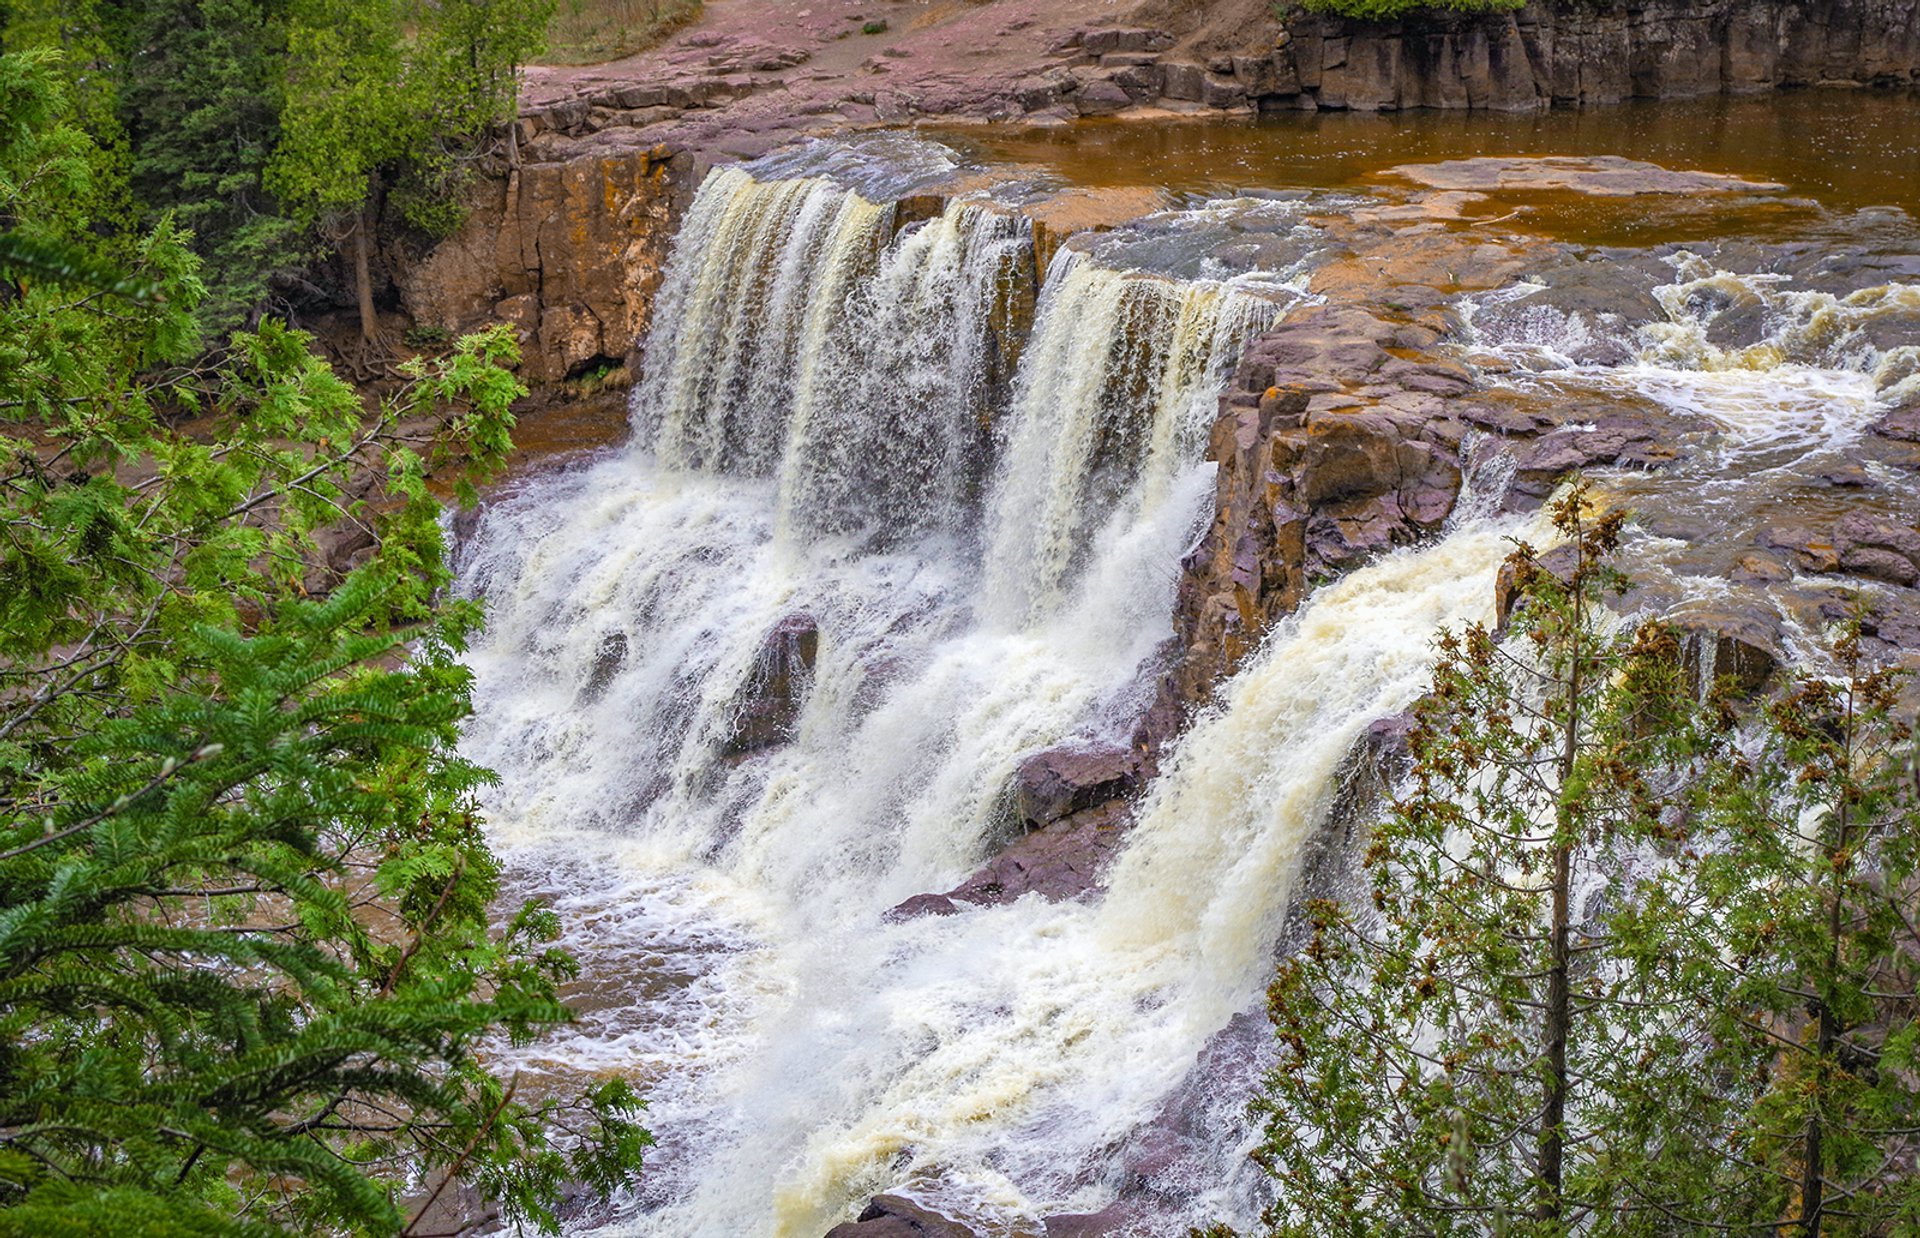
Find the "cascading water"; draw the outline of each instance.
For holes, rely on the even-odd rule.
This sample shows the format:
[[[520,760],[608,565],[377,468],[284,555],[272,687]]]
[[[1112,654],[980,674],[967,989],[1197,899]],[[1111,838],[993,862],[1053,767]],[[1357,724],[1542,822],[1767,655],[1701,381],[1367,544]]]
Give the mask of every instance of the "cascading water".
[[[1170,498],[1178,475],[1198,459],[1216,410],[1219,380],[1237,359],[1239,349],[1274,314],[1271,301],[1219,283],[1180,282],[1105,268],[1080,251],[1062,250],[1048,275],[1027,364],[1020,377],[988,525],[987,591],[1014,622],[1055,605],[1066,582],[1097,548],[1157,509]]]
[[[1494,364],[1500,381],[1521,390],[1606,408],[1645,408],[1673,421],[1669,439],[1682,448],[1679,460],[1655,473],[1612,473],[1604,482],[1617,501],[1635,511],[1640,529],[1624,564],[1650,608],[1679,617],[1732,604],[1756,632],[1777,624],[1782,644],[1802,663],[1822,664],[1828,642],[1818,634],[1829,618],[1789,590],[1768,602],[1733,578],[1748,573],[1740,564],[1774,525],[1835,516],[1835,477],[1853,487],[1844,510],[1908,521],[1917,498],[1906,472],[1877,463],[1863,445],[1876,418],[1920,395],[1920,285],[1895,282],[1840,289],[1809,287],[1783,271],[1733,271],[1684,249],[1661,258],[1668,277],[1646,288],[1656,315],[1640,322],[1560,308],[1549,283],[1531,281],[1465,301],[1470,354]]]
[[[524,1062],[528,1070],[618,1070],[639,1077],[662,1148],[613,1230],[666,1234],[818,1234],[866,1194],[906,1183],[971,1216],[1024,1218],[1098,1197],[1101,1151],[1149,1112],[1219,1020],[1258,993],[1257,960],[1183,927],[1169,938],[1118,896],[1110,910],[1030,900],[949,919],[888,924],[882,913],[907,895],[953,885],[1006,835],[1005,789],[1022,755],[1077,735],[1125,734],[1150,682],[1141,672],[1167,632],[1176,572],[1212,478],[1201,451],[1219,388],[1245,341],[1285,308],[1277,280],[1173,280],[1070,251],[1052,265],[1023,350],[1017,320],[1032,291],[1029,226],[985,200],[954,200],[938,218],[898,226],[898,210],[824,175],[772,179],[724,168],[703,184],[674,249],[635,399],[633,445],[494,502],[463,551],[462,587],[487,599],[490,627],[473,654],[478,712],[466,748],[504,778],[487,806],[495,840],[529,890],[556,898],[598,977],[582,1025]],[[1169,862],[1232,893],[1220,912],[1251,941],[1283,903],[1286,843],[1275,846],[1260,872],[1202,874],[1192,858],[1132,860],[1148,884],[1174,879]],[[788,669],[792,714],[774,745],[739,740],[770,640],[796,630],[819,633],[811,666]],[[1348,714],[1293,717],[1332,753]],[[1190,1008],[1161,989],[1205,980],[1214,998]],[[1150,814],[1140,847],[1150,855],[1174,823]],[[1347,693],[1397,680],[1385,669],[1346,679]],[[1402,620],[1408,666],[1420,659],[1421,637]],[[1355,664],[1398,665],[1385,651],[1354,652]],[[1351,697],[1354,719],[1378,703]]]
[[[979,484],[980,441],[1000,399],[998,377],[1031,230],[1022,218],[964,201],[894,244],[895,210],[821,176],[763,182],[737,167],[718,170],[703,184],[669,267],[657,310],[661,323],[648,354],[666,363],[651,366],[634,402],[642,439],[669,470],[778,478],[777,511],[782,527],[797,533],[861,530],[890,534],[950,527]]]

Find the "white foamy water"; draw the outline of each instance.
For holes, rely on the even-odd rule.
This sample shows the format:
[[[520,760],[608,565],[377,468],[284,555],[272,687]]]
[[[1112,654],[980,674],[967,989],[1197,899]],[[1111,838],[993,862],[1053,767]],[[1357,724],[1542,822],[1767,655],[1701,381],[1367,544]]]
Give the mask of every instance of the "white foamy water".
[[[1519,385],[1653,403],[1706,428],[1674,474],[1692,485],[1748,491],[1843,463],[1878,415],[1909,395],[1920,374],[1920,348],[1901,342],[1920,328],[1920,286],[1890,283],[1842,295],[1794,288],[1787,277],[1768,273],[1732,273],[1684,251],[1672,257],[1675,280],[1652,290],[1664,318],[1634,327],[1601,325],[1535,300],[1547,286],[1526,282],[1464,302],[1470,348],[1514,368],[1504,380]],[[1715,324],[1729,313],[1742,316],[1744,344],[1723,338]],[[1590,350],[1623,349],[1626,359],[1618,365],[1581,361]]]
[[[1055,264],[1016,375],[1005,372],[1027,226],[977,201],[901,230],[893,210],[822,178],[767,182],[724,170],[703,185],[668,268],[627,448],[495,502],[462,552],[461,588],[487,598],[490,628],[473,654],[477,712],[465,749],[504,777],[487,804],[493,837],[523,889],[555,897],[591,972],[582,1023],[521,1059],[531,1071],[627,1073],[647,1090],[660,1149],[609,1233],[817,1235],[875,1191],[904,1187],[990,1225],[1105,1201],[1104,1160],[1188,1067],[1207,1034],[1260,991],[1259,950],[1214,936],[1163,941],[1128,904],[1056,906],[1037,901],[892,925],[883,913],[909,894],[951,887],[1008,838],[1007,785],[1023,755],[1073,736],[1124,736],[1151,682],[1141,670],[1167,633],[1177,568],[1212,484],[1201,450],[1220,386],[1245,341],[1283,309],[1271,292],[1115,271],[1077,254]],[[746,690],[772,631],[800,622],[820,633],[786,742],[758,748],[736,742]],[[1276,842],[1255,868],[1191,873],[1246,905],[1227,912],[1250,944],[1284,905],[1291,842]],[[1177,806],[1140,835],[1176,830]],[[1168,990],[1209,976],[1204,997]],[[1421,633],[1410,633],[1409,666],[1425,657]],[[1418,615],[1440,603],[1408,595]]]
[[[1170,279],[1127,264],[1218,275],[1170,212],[1139,236],[1061,252],[1034,299],[1029,226],[984,200],[953,201],[939,217],[905,224],[869,164],[806,151],[776,179],[722,169],[704,183],[681,231],[657,305],[629,446],[495,502],[462,552],[461,588],[488,601],[467,753],[503,774],[487,805],[492,836],[521,890],[552,897],[588,970],[580,1022],[518,1057],[536,1075],[624,1074],[643,1087],[660,1145],[638,1190],[578,1233],[817,1236],[881,1190],[911,1195],[985,1233],[1039,1235],[1046,1215],[1097,1210],[1114,1200],[1140,1134],[1161,1119],[1223,1024],[1258,1004],[1307,846],[1329,811],[1337,770],[1368,722],[1406,707],[1425,684],[1435,629],[1487,617],[1506,534],[1540,534],[1491,516],[1511,467],[1480,461],[1492,484],[1435,544],[1387,556],[1323,589],[1280,626],[1171,751],[1098,898],[1058,905],[1037,898],[896,923],[886,912],[909,895],[952,888],[1011,837],[1008,783],[1024,755],[1072,738],[1124,739],[1147,693],[1179,570],[1213,483],[1202,453],[1222,382],[1246,342],[1286,306],[1275,277]],[[1509,338],[1481,341],[1538,381],[1655,402],[1710,428],[1674,477],[1700,495],[1844,454],[1912,358],[1874,343],[1879,319],[1906,312],[1902,286],[1824,301],[1741,276],[1774,315],[1772,354],[1716,345],[1710,319],[1735,304],[1721,272],[1684,266],[1626,366],[1576,365],[1595,334],[1578,319],[1537,314]],[[1263,1187],[1244,1157],[1251,1136],[1233,1094],[1207,1110],[1208,1137],[1177,1168],[1181,1218],[1142,1218],[1141,1233],[1256,1217]],[[771,639],[817,631],[817,657],[790,677],[794,709],[774,743],[743,739]]]

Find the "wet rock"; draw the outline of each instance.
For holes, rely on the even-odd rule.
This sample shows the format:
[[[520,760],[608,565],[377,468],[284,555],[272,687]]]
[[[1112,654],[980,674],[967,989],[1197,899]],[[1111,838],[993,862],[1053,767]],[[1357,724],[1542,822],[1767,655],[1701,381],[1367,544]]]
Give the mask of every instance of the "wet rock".
[[[1044,1218],[1046,1238],[1101,1238],[1118,1233],[1139,1232],[1137,1228],[1144,1210],[1134,1202],[1122,1200],[1095,1212],[1075,1214],[1059,1214]]]
[[[1728,174],[1667,169],[1656,164],[1613,156],[1484,156],[1433,163],[1401,165],[1387,169],[1386,173],[1429,188],[1483,192],[1523,190],[1561,190],[1597,196],[1630,196],[1652,194],[1750,193],[1785,189],[1780,183],[1748,181]]]
[[[1748,552],[1738,556],[1728,578],[1736,584],[1749,585],[1777,584],[1791,579],[1793,571],[1790,565],[1778,556],[1761,552]]]
[[[1920,402],[1916,402],[1913,406],[1894,410],[1877,420],[1871,427],[1872,432],[1883,437],[1903,442],[1920,443]]]
[[[1051,748],[1023,760],[1014,778],[1015,812],[1031,829],[1043,826],[1068,815],[1125,795],[1135,789],[1140,770],[1140,756],[1129,747],[1114,745]]]
[[[736,707],[734,729],[722,749],[728,756],[740,756],[790,741],[811,683],[818,650],[819,629],[811,615],[795,614],[779,620],[766,636]]]
[[[1817,573],[1835,571],[1839,565],[1839,556],[1829,536],[1798,526],[1772,526],[1761,531],[1756,540],[1763,549],[1785,553],[1800,570]]]
[[[885,914],[888,921],[901,921],[927,915],[953,915],[967,906],[1000,905],[1034,893],[1050,901],[1067,901],[1087,895],[1098,888],[1106,869],[1118,852],[1133,821],[1126,801],[1114,799],[1057,819],[1022,836],[958,886],[946,892],[918,894],[899,903]]]
[[[855,1221],[841,1223],[828,1231],[825,1238],[978,1238],[973,1229],[903,1196],[892,1194],[874,1196]]]
[[[1515,609],[1524,601],[1525,593],[1519,582],[1519,575],[1513,562],[1509,561],[1502,564],[1495,581],[1495,630],[1504,632]],[[1564,582],[1570,581],[1577,562],[1577,553],[1571,545],[1560,545],[1535,558],[1535,566]]]
[[[1920,579],[1920,531],[1863,513],[1855,512],[1842,517],[1834,529],[1832,540],[1840,569],[1857,575],[1901,585],[1911,585]]]
[[[1229,109],[1244,106],[1247,100],[1247,92],[1245,86],[1226,77],[1208,73],[1201,80],[1200,101],[1207,106],[1218,109]]]
[[[1746,695],[1759,689],[1784,661],[1781,618],[1762,602],[1734,600],[1707,607],[1692,608],[1671,620],[1681,634],[1681,665],[1696,696],[1701,696],[1718,683],[1739,695]]]
[[[1859,611],[1860,600],[1851,596],[1837,596],[1828,600],[1822,607],[1823,618],[1832,623],[1846,622],[1858,612],[1863,637],[1869,646],[1868,653],[1878,659],[1903,661],[1912,666],[1915,656],[1920,654],[1920,597],[1905,591],[1882,591],[1866,599]]]
[[[598,648],[587,680],[576,699],[576,707],[591,704],[599,700],[625,663],[629,648],[627,635],[623,632],[612,632],[603,637]]]
[[[1214,521],[1184,562],[1175,622],[1179,651],[1161,695],[1189,709],[1232,671],[1278,619],[1296,607],[1314,584],[1432,533],[1451,512],[1461,486],[1457,456],[1461,430],[1450,395],[1466,392],[1465,371],[1434,359],[1412,362],[1388,352],[1403,328],[1348,305],[1299,311],[1251,343],[1224,397],[1209,449],[1217,465]],[[1158,702],[1155,717],[1172,712],[1172,706]]]
[[[1517,488],[1528,495],[1545,498],[1570,472],[1602,466],[1648,467],[1670,461],[1677,454],[1658,427],[1651,420],[1629,413],[1608,415],[1591,424],[1556,430],[1514,450]]]

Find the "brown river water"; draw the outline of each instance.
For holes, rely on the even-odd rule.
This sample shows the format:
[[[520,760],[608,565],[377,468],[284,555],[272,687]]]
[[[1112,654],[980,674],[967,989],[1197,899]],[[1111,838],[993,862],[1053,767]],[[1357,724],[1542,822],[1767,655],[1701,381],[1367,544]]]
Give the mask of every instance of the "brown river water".
[[[1502,224],[1587,243],[1628,245],[1737,235],[1772,236],[1822,215],[1893,206],[1920,218],[1920,99],[1908,93],[1801,91],[1760,96],[1627,104],[1610,108],[1522,114],[1421,111],[1367,114],[1344,112],[1283,114],[1238,121],[1195,119],[1152,124],[1097,119],[1053,128],[971,128],[928,131],[983,159],[1040,166],[1069,184],[1099,187],[1150,185],[1177,195],[1207,195],[1293,187],[1373,190],[1393,184],[1382,172],[1397,165],[1484,156],[1620,156],[1677,169],[1699,169],[1785,185],[1779,193],[1710,202],[1610,200],[1571,194],[1501,195],[1486,216],[1514,215]]]

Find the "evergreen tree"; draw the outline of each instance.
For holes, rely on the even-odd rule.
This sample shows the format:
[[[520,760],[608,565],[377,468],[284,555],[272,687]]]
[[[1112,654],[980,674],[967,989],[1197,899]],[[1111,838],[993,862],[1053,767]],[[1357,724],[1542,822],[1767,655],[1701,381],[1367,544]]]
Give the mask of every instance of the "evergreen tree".
[[[1838,640],[1839,676],[1803,676],[1760,709],[1744,712],[1722,687],[1697,698],[1677,634],[1657,622],[1619,630],[1599,603],[1623,582],[1610,567],[1620,516],[1586,517],[1578,490],[1554,510],[1573,555],[1569,571],[1550,573],[1525,545],[1511,560],[1521,601],[1509,640],[1476,628],[1442,638],[1432,690],[1417,710],[1410,789],[1373,836],[1365,858],[1367,904],[1312,903],[1310,942],[1282,967],[1269,997],[1282,1055],[1255,1105],[1267,1132],[1258,1156],[1280,1187],[1268,1220],[1275,1233],[1894,1233],[1920,1222],[1920,1074],[1913,1059],[1920,1011],[1919,806],[1908,726],[1895,720],[1897,676],[1865,667],[1857,635]]]
[[[418,5],[402,0],[293,0],[280,145],[268,170],[267,185],[301,218],[348,248],[363,336],[372,340],[376,321],[370,276],[371,204],[384,187],[392,188],[405,221],[434,233],[447,233],[461,221],[459,202],[472,156],[484,150],[491,126],[512,117],[519,66],[542,45],[554,0],[458,0]]]
[[[120,122],[128,136],[130,185],[145,227],[168,215],[189,232],[209,291],[198,316],[217,338],[238,326],[253,325],[264,311],[286,312],[286,290],[314,254],[310,239],[263,186],[263,174],[280,140],[281,76],[287,41],[287,0],[125,0],[119,12]]]
[[[373,416],[296,333],[268,320],[214,363],[200,362],[195,261],[172,226],[124,240],[97,236],[83,208],[95,152],[74,124],[44,55],[0,55],[0,515],[0,1234],[414,1232],[421,1201],[457,1177],[512,1216],[551,1230],[564,1183],[610,1192],[637,1169],[646,1140],[632,1092],[616,1079],[572,1097],[525,1101],[486,1067],[490,1039],[521,1040],[566,1017],[556,989],[574,970],[550,913],[532,905],[493,928],[499,872],[479,833],[474,794],[488,777],[453,749],[470,682],[455,656],[478,615],[439,598],[449,573],[429,472],[491,468],[508,448],[514,341],[503,328],[465,340],[442,362],[409,366],[406,383]],[[361,539],[363,561],[342,574],[321,562],[319,535],[344,524]]]
[[[1616,951],[1615,916],[1634,896],[1636,873],[1671,840],[1688,770],[1705,740],[1684,679],[1677,636],[1657,623],[1615,631],[1602,602],[1624,582],[1610,566],[1623,517],[1592,516],[1579,487],[1553,509],[1574,557],[1563,575],[1548,570],[1524,544],[1510,561],[1520,601],[1506,642],[1479,626],[1441,637],[1432,690],[1416,709],[1411,789],[1376,830],[1365,858],[1367,906],[1320,900],[1309,907],[1312,941],[1282,967],[1269,999],[1283,1054],[1256,1105],[1268,1132],[1259,1156],[1281,1186],[1270,1220],[1277,1234],[1565,1232],[1603,1222],[1609,1232],[1668,1232],[1677,1200],[1630,1189],[1612,1154],[1629,1142],[1657,1161],[1689,1157],[1684,1130],[1668,1110],[1696,1094],[1697,1015],[1681,978]],[[1735,1097],[1703,1099],[1724,1109]]]
[[[1920,1065],[1914,1054],[1920,1029],[1920,804],[1909,723],[1896,717],[1900,674],[1867,666],[1855,622],[1837,641],[1832,675],[1804,674],[1763,711],[1764,730],[1716,763],[1688,849],[1669,868],[1636,927],[1640,947],[1701,979],[1703,1026],[1716,1050],[1718,1076],[1765,1079],[1758,1100],[1726,1130],[1712,1132],[1731,1169],[1722,1173],[1721,1214],[1799,1235],[1895,1233],[1920,1225]]]

